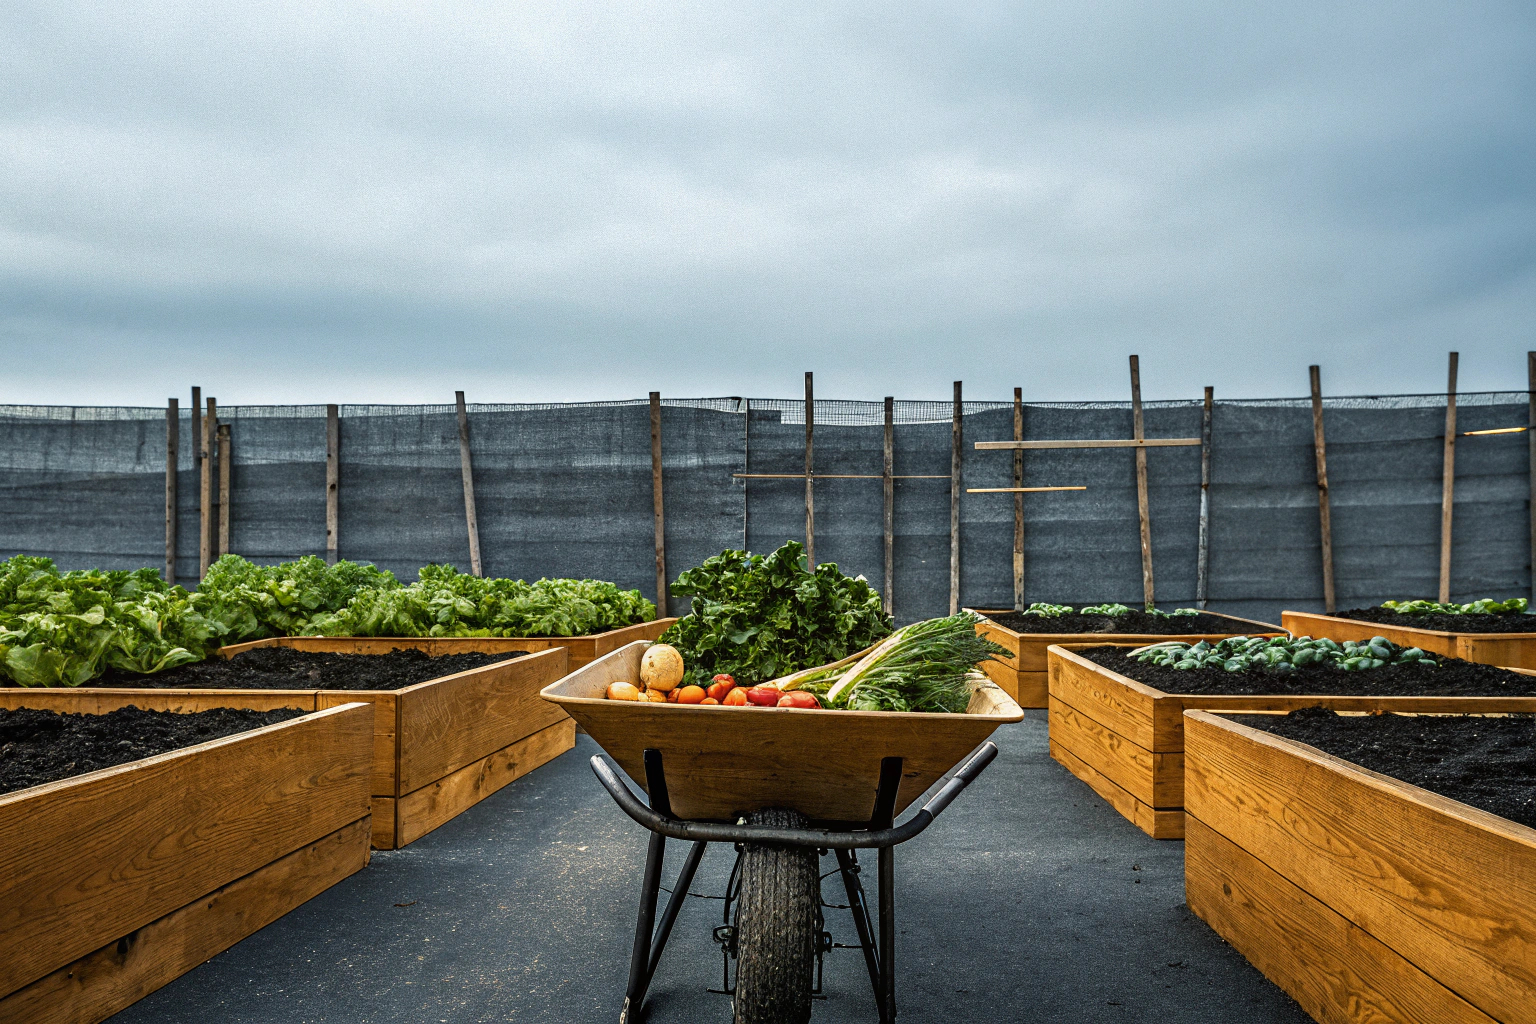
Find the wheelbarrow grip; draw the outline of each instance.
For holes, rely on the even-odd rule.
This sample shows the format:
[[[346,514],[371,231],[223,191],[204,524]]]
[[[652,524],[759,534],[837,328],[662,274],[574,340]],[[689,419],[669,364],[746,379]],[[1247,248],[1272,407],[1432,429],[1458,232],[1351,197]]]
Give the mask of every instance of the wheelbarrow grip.
[[[758,842],[829,849],[877,848],[894,846],[917,836],[978,776],[998,754],[995,743],[988,741],[975,751],[962,768],[914,815],[899,826],[877,830],[844,830],[801,829],[742,824],[729,824],[683,820],[663,815],[642,803],[600,755],[593,755],[590,761],[595,776],[623,811],[635,821],[652,831],[668,837],[697,842]]]

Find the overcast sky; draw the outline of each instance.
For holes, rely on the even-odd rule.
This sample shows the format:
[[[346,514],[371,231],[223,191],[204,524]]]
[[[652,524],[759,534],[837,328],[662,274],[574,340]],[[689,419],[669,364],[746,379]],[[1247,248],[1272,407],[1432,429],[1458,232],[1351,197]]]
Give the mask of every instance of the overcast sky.
[[[225,403],[399,401],[526,401],[673,395],[797,396],[809,368],[823,397],[946,398],[956,378],[973,398],[1125,398],[1127,353],[1139,352],[1150,398],[1305,394],[1307,363],[1320,362],[1328,394],[1443,391],[1447,350],[1460,349],[1462,390],[1524,389],[1526,349],[1536,349],[1536,3],[1447,2],[1230,4],[1208,0],[934,4],[428,3],[63,4],[38,1],[0,6],[0,402],[156,404],[196,383]]]

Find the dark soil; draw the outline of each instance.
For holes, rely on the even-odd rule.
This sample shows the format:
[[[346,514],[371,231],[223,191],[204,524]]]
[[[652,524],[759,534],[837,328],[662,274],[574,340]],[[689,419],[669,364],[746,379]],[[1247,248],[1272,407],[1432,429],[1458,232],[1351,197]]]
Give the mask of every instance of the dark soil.
[[[192,713],[145,711],[132,706],[100,715],[64,713],[32,709],[0,710],[0,794],[6,793],[118,765],[300,717],[308,712],[288,708],[264,712],[224,708]]]
[[[1347,671],[1328,665],[1311,665],[1289,671],[1256,668],[1234,673],[1219,667],[1189,670],[1146,664],[1130,658],[1125,653],[1133,648],[1106,646],[1087,649],[1076,653],[1115,672],[1168,693],[1185,694],[1364,695],[1389,696],[1536,696],[1536,676],[1528,676],[1491,666],[1447,658],[1435,667],[1423,664],[1389,665],[1361,671]]]
[[[1339,617],[1393,626],[1466,633],[1536,633],[1536,616],[1523,613],[1491,614],[1402,614],[1380,607],[1343,610],[1333,614]]]
[[[300,651],[285,647],[254,648],[229,659],[216,657],[149,676],[111,670],[90,686],[149,688],[391,690],[522,656],[526,651],[494,654],[468,653],[433,657],[415,649],[396,649],[386,655],[338,654]]]
[[[993,622],[1019,633],[1078,634],[1183,635],[1236,635],[1246,632],[1242,625],[1229,619],[1203,613],[1193,616],[1163,617],[1135,610],[1121,616],[1085,615],[1076,612],[1052,617],[1032,615],[1009,614],[988,616]],[[1260,633],[1281,631],[1278,626],[1271,630],[1254,630]]]
[[[1344,716],[1319,707],[1280,716],[1236,716],[1241,723],[1308,744],[1368,769],[1432,791],[1530,827],[1536,827],[1536,715],[1497,718],[1380,715]]]

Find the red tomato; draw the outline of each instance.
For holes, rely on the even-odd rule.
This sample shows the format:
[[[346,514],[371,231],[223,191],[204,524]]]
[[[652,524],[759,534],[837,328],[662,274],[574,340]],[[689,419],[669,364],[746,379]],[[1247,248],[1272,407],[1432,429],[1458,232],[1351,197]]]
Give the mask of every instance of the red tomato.
[[[813,694],[803,691],[790,691],[782,695],[776,706],[807,709],[819,709],[821,706],[818,700]]]
[[[737,687],[729,691],[721,702],[725,706],[747,706],[749,703],[747,696],[747,692],[744,688]]]
[[[723,701],[727,694],[736,688],[734,681],[728,676],[717,676],[707,689],[708,695],[718,701]]]
[[[732,686],[736,685],[733,675],[722,673],[721,674],[717,674],[712,677],[712,682],[724,682],[728,683]]]
[[[771,687],[752,687],[746,691],[746,697],[749,703],[759,706],[773,707],[777,705],[778,701],[782,694],[778,689]]]

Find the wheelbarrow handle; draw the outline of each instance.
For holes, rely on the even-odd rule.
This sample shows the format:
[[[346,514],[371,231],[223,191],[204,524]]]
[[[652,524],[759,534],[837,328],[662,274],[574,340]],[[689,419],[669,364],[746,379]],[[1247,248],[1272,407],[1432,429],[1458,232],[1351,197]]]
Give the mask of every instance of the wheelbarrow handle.
[[[937,817],[997,756],[998,747],[987,740],[922,808],[904,823],[887,829],[834,831],[821,829],[800,829],[742,824],[729,824],[683,820],[663,815],[641,802],[601,755],[591,757],[591,766],[599,781],[623,811],[635,821],[653,832],[672,838],[696,842],[756,842],[827,849],[883,848],[900,844],[922,833]]]

